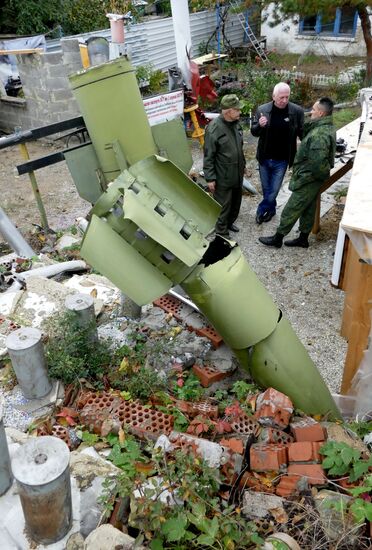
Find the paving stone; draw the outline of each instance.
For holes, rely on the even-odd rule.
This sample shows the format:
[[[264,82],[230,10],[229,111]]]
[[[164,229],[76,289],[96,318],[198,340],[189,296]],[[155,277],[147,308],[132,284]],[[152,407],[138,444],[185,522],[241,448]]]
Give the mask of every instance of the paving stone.
[[[355,548],[354,544],[357,539],[357,533],[355,529],[355,525],[350,514],[345,511],[351,499],[351,497],[338,492],[330,491],[332,490],[322,489],[314,497],[315,506],[319,514],[322,525],[329,539],[334,540],[339,540],[341,534],[345,533],[346,537],[349,537],[350,548]],[[343,540],[346,545],[348,540]]]

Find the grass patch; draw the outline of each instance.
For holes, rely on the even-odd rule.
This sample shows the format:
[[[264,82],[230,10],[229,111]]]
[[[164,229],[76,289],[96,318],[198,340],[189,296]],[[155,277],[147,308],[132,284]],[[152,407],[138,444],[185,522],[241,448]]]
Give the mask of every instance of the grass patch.
[[[359,106],[356,107],[346,108],[345,109],[335,110],[333,114],[333,121],[335,126],[337,130],[348,124],[360,116],[361,110]]]

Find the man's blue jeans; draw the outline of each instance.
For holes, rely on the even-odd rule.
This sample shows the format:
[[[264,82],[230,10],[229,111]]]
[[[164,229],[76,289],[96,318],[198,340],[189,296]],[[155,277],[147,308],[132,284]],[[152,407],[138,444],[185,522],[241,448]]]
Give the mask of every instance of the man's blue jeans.
[[[258,206],[256,214],[261,216],[265,214],[275,215],[276,211],[276,198],[280,189],[288,165],[288,161],[283,160],[265,159],[262,164],[259,164],[259,171],[263,195],[263,199]]]

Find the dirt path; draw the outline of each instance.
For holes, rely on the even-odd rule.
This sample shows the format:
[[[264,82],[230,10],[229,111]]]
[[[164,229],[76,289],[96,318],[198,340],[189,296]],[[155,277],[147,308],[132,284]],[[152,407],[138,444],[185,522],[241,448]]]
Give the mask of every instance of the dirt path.
[[[28,175],[19,176],[15,166],[24,163],[18,145],[0,151],[0,178],[1,206],[14,224],[15,224],[24,236],[34,228],[33,224],[40,224],[41,220]],[[50,227],[55,230],[66,228],[73,225],[77,216],[85,216],[90,208],[90,204],[79,197],[65,162],[60,162],[49,167],[40,169],[35,172],[36,177]],[[27,144],[31,160],[50,154],[63,148],[62,146],[50,145],[39,141]]]

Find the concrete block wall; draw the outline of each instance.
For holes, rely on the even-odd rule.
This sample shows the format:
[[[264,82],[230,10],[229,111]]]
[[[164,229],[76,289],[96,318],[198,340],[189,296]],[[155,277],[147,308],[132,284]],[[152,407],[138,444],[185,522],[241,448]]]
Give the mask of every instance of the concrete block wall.
[[[82,69],[78,39],[65,39],[61,40],[62,52],[48,52],[43,54],[17,55],[17,63],[23,87],[24,98],[10,98],[1,96],[0,103],[0,129],[12,133],[15,127],[21,127],[22,131],[65,120],[76,116],[80,114],[69,84],[68,75]]]

